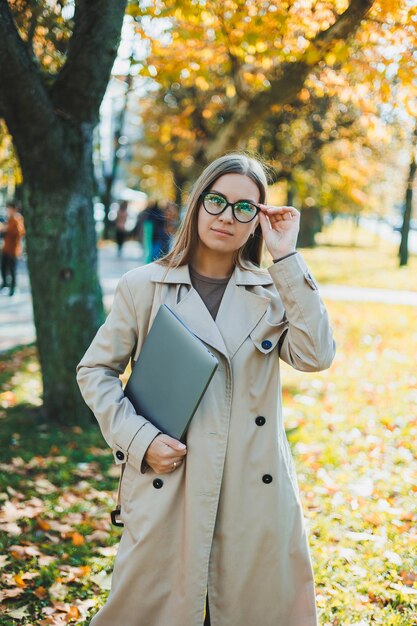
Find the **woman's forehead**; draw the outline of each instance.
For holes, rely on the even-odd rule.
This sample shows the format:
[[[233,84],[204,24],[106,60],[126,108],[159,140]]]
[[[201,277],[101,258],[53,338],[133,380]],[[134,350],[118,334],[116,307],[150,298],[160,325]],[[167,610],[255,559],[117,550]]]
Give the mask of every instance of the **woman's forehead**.
[[[255,202],[259,202],[260,196],[259,190],[255,182],[249,177],[245,175],[236,173],[229,173],[221,176],[210,186],[210,190],[215,190],[225,195],[230,202],[235,202],[240,199],[245,199],[252,200]]]

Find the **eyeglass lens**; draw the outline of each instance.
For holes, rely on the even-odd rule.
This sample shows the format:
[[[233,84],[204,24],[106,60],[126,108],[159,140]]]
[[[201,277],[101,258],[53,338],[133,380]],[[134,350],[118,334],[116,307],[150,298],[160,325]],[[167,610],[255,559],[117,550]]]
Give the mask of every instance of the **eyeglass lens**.
[[[257,207],[249,202],[242,200],[232,205],[235,218],[239,221],[244,222],[250,221],[257,214]],[[218,214],[222,212],[228,203],[226,199],[219,195],[209,193],[204,196],[203,201],[204,207],[209,213]]]

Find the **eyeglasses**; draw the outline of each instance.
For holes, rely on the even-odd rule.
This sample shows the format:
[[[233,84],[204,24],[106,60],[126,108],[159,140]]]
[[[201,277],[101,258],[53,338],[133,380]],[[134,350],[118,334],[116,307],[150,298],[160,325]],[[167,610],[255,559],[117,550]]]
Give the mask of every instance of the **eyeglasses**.
[[[218,192],[203,192],[201,195],[201,199],[205,210],[210,214],[215,215],[219,215],[225,211],[229,205],[232,209],[233,215],[238,222],[247,223],[254,219],[260,210],[258,206],[249,200],[240,200],[234,203],[230,203],[225,196]]]

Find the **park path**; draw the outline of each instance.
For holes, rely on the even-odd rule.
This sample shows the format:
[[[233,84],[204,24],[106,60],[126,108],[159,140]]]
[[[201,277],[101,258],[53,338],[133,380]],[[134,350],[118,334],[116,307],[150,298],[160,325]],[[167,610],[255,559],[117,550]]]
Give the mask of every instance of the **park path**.
[[[25,261],[20,259],[18,269],[18,288],[13,298],[0,292],[0,352],[7,350],[16,346],[33,342],[35,338],[35,331],[33,321],[32,303],[28,275]],[[135,242],[125,242],[122,258],[117,258],[116,247],[110,244],[99,249],[99,275],[104,297],[105,306],[110,307],[119,278],[127,271],[141,265],[142,248]],[[320,292],[325,300],[338,300],[352,302],[375,302],[391,304],[397,304],[417,307],[417,292],[396,290],[364,288],[335,285],[320,285]]]

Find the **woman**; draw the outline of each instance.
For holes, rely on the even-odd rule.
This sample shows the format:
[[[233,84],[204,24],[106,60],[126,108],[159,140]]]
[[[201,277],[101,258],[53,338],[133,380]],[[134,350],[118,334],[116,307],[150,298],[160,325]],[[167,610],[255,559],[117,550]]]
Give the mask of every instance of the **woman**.
[[[118,464],[125,464],[120,487],[122,521],[125,526],[116,558],[109,601],[92,620],[92,626],[201,626],[207,599],[209,610],[205,623],[215,626],[312,626],[317,625],[313,576],[294,466],[282,421],[279,364],[279,357],[301,371],[318,371],[330,366],[335,352],[328,318],[315,283],[299,253],[295,251],[300,215],[294,207],[275,207],[266,205],[266,176],[260,163],[244,155],[231,153],[209,164],[195,184],[189,199],[187,212],[171,252],[159,262],[128,272],[119,283],[111,312],[78,367],[78,381],[84,398],[93,411]],[[169,305],[218,358],[219,366],[188,429],[186,447],[158,430],[135,411],[123,394],[119,378],[131,356],[135,360],[161,302]],[[274,261],[267,270],[259,269],[263,240]]]
[[[122,253],[122,249],[126,238],[126,224],[128,216],[128,205],[127,201],[122,201],[118,209],[116,218],[115,223],[115,229],[117,249],[117,256],[120,257]]]

